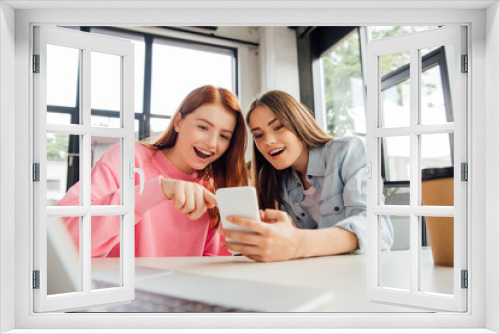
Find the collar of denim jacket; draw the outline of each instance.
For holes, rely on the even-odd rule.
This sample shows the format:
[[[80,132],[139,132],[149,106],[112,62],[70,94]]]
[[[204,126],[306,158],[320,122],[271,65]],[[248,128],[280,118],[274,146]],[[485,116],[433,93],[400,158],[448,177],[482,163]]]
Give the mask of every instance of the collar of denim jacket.
[[[326,162],[325,158],[324,153],[325,146],[322,147],[309,149],[309,153],[307,173],[306,177],[311,176],[324,176],[326,169]],[[288,172],[285,173],[286,177],[286,190],[290,191],[300,186],[302,186],[302,182],[297,171],[292,168],[290,168]],[[311,180],[307,180],[316,188],[317,188]]]

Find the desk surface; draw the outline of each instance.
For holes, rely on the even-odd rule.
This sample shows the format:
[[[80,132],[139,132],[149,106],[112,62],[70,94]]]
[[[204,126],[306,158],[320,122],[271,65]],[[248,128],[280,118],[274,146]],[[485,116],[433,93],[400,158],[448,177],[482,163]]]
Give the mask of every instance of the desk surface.
[[[367,298],[366,255],[342,255],[293,260],[293,261],[270,263],[258,263],[241,256],[215,257],[180,257],[158,258],[136,258],[136,266],[146,267],[219,277],[241,279],[327,289],[332,291],[334,295],[333,300],[315,311],[320,312],[422,312],[419,310],[369,302]],[[399,282],[409,269],[409,263],[405,264],[406,250],[391,253],[391,267],[398,263],[397,270],[386,278],[386,282],[392,281]],[[117,264],[116,258],[93,259],[93,270],[103,270],[116,268]],[[449,286],[448,276],[453,272],[453,268],[441,268],[433,273],[439,286]],[[384,260],[381,267],[384,268]]]

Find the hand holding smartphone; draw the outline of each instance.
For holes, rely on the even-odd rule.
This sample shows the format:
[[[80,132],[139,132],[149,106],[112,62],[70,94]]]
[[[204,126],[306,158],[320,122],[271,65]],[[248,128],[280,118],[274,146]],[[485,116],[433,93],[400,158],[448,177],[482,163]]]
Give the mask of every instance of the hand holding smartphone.
[[[231,230],[244,231],[253,232],[234,224],[226,220],[226,216],[236,216],[254,219],[260,222],[260,215],[255,187],[246,186],[248,187],[220,188],[215,193],[221,218],[222,225],[224,229]]]

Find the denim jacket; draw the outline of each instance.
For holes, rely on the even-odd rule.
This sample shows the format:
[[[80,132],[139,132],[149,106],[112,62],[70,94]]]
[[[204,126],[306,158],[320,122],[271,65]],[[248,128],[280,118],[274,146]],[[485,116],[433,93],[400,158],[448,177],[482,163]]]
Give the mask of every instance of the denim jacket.
[[[298,228],[307,229],[325,228],[334,226],[341,227],[356,234],[359,248],[354,253],[362,253],[366,252],[367,226],[366,203],[366,174],[363,174],[362,183],[362,195],[358,193],[356,175],[358,171],[366,165],[366,156],[365,147],[361,139],[354,137],[333,139],[320,148],[310,149],[307,173],[306,177],[309,183],[320,193],[321,197],[319,204],[319,221],[317,222],[301,207],[301,203],[304,198],[304,188],[297,171],[292,168],[287,169],[284,173],[282,179],[282,194],[283,204],[280,209],[287,212],[292,218]],[[393,228],[388,216],[381,216],[381,231],[380,240],[382,249],[390,249],[393,242]]]

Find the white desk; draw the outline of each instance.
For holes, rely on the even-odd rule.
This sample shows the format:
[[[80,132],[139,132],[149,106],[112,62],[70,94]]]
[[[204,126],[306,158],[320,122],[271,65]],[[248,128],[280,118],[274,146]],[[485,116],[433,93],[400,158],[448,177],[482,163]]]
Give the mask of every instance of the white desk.
[[[334,293],[333,301],[315,310],[319,312],[422,312],[418,310],[375,303],[371,303],[367,298],[366,255],[343,255],[301,259],[286,262],[266,263],[256,263],[242,256],[222,257],[183,257],[161,258],[136,258],[136,266],[148,267],[166,270],[228,278],[251,280],[300,286],[322,288],[330,290]],[[392,269],[397,262],[399,269],[387,276],[388,282],[398,282],[409,266],[406,262],[407,251],[389,252]],[[439,286],[449,286],[448,276],[451,279],[452,268],[439,268],[430,281],[435,280]],[[116,268],[117,263],[116,259],[108,258],[93,259],[93,270],[102,270]],[[423,263],[433,262],[429,255]],[[388,262],[382,261],[382,269]]]

